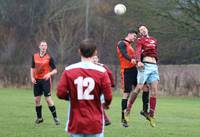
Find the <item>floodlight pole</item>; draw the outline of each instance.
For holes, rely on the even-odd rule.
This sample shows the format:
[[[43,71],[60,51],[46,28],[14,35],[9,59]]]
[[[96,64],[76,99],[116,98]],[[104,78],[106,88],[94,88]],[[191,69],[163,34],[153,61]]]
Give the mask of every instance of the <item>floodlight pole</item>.
[[[89,31],[88,32],[89,24],[89,12],[90,4],[90,0],[86,0],[86,13],[85,26],[85,38],[88,38],[89,33],[88,35]]]

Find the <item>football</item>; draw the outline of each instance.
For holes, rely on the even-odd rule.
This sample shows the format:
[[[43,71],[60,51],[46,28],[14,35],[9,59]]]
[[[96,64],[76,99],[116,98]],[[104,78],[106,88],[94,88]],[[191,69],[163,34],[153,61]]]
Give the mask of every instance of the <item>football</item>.
[[[116,4],[114,8],[114,11],[116,15],[123,15],[126,11],[126,6],[123,4]]]

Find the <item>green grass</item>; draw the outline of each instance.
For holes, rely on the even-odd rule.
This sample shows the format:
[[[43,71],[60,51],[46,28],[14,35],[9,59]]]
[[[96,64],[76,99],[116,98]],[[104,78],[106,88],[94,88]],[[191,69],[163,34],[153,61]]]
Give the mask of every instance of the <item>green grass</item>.
[[[141,108],[141,97],[139,96],[130,117],[130,124],[129,128],[123,128],[120,123],[120,112],[121,96],[118,92],[118,94],[114,94],[112,105],[110,110],[107,111],[110,115],[112,122],[111,126],[105,127],[105,137],[189,137],[200,137],[200,98],[178,97],[158,97],[157,110],[156,118],[157,122],[157,126],[154,128],[150,127],[149,123],[144,118],[139,115],[139,112]],[[61,137],[68,136],[64,131],[66,119],[67,108],[66,101],[58,100],[54,93],[53,99],[54,99],[57,109],[58,116],[61,120],[61,126],[56,126],[53,121],[43,96],[42,100],[44,123],[38,125],[34,124],[35,116],[33,94],[31,89],[0,89],[0,137]]]

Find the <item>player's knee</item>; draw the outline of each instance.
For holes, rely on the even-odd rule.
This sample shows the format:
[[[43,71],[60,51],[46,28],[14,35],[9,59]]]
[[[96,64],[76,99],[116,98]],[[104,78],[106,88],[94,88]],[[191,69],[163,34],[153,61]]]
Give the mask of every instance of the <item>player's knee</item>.
[[[149,91],[149,89],[147,85],[144,85],[142,90],[145,92]]]
[[[151,90],[151,94],[152,96],[156,96],[157,92],[157,88],[156,87],[152,87]]]
[[[138,84],[135,89],[134,92],[136,93],[140,93],[143,89],[143,85],[139,84]]]
[[[123,99],[128,99],[130,94],[131,93],[124,93],[123,95]]]
[[[157,95],[157,92],[152,90],[151,92],[151,96],[154,97],[158,96]]]
[[[40,98],[39,97],[35,97],[35,103],[38,107],[40,104]]]
[[[54,105],[54,103],[51,97],[45,97],[45,99],[48,105],[50,106]]]

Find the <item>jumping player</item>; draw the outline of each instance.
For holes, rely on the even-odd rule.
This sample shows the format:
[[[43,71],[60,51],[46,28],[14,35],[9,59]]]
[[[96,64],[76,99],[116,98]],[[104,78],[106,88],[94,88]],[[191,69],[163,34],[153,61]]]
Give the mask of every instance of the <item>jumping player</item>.
[[[137,38],[137,31],[133,30],[129,30],[127,33],[126,37],[118,42],[117,48],[117,52],[121,68],[121,79],[123,92],[123,96],[121,102],[121,108],[122,112],[121,117],[121,122],[124,127],[128,127],[128,125],[127,121],[124,116],[124,111],[127,107],[127,103],[129,95],[132,90],[132,87],[137,85],[137,71],[135,57],[135,52],[131,45]]]
[[[134,91],[134,92],[131,93],[131,96],[128,102],[128,106],[126,110],[126,114],[124,115],[128,116],[130,113],[133,102],[134,103],[137,96],[140,91],[141,91],[144,84],[146,81],[150,86],[151,91],[150,102],[150,110],[148,114],[144,114],[148,116],[148,120],[150,121],[150,125],[153,127],[156,127],[154,115],[156,106],[156,96],[158,88],[159,76],[157,62],[158,58],[157,45],[157,40],[153,37],[149,36],[148,30],[146,26],[143,25],[139,27],[139,32],[141,33],[143,37],[142,37],[137,41],[136,50],[136,57],[138,69],[138,73],[137,80],[138,83]],[[143,54],[143,58],[141,61],[141,54]]]
[[[122,89],[124,89],[122,101],[121,100],[122,113],[121,122],[124,127],[128,127],[128,122],[126,118],[125,120],[124,113],[124,112],[127,107],[127,103],[129,96],[130,92],[132,91],[132,87],[137,85],[137,71],[135,59],[135,51],[132,47],[131,44],[137,40],[137,31],[133,30],[129,30],[126,37],[120,41],[118,43],[117,50],[118,56],[120,63],[121,69],[121,73]],[[142,96],[143,106],[143,110],[139,113],[144,116],[144,111],[145,113],[148,109],[148,100],[149,96],[148,87],[145,85],[143,88],[143,92],[144,91]]]

